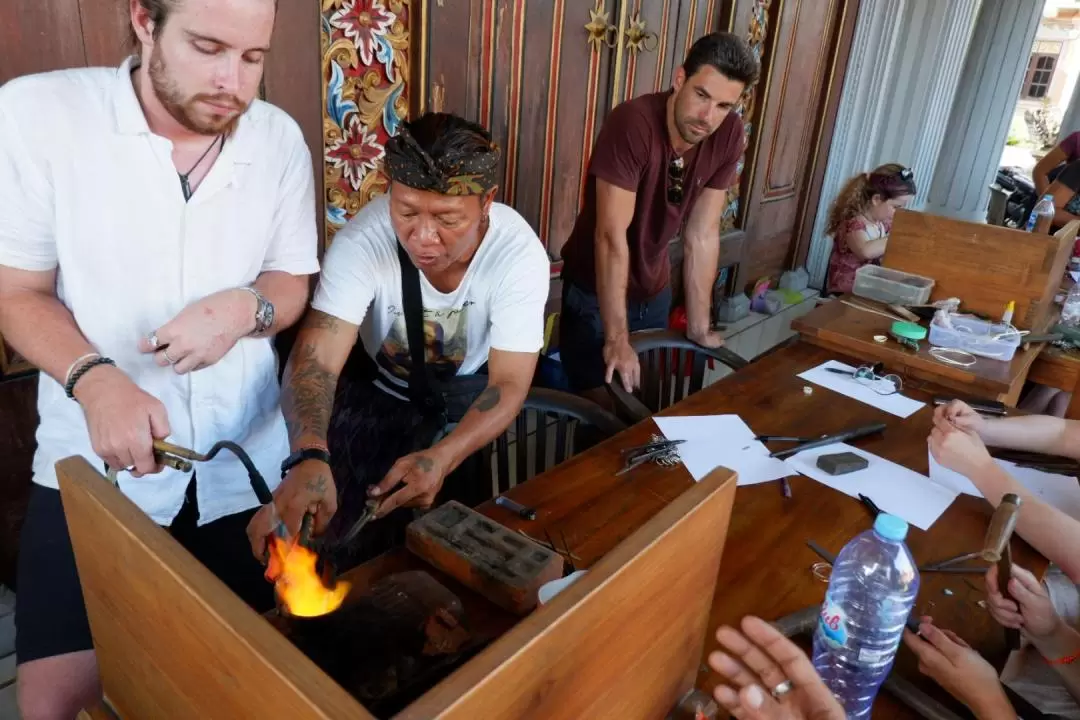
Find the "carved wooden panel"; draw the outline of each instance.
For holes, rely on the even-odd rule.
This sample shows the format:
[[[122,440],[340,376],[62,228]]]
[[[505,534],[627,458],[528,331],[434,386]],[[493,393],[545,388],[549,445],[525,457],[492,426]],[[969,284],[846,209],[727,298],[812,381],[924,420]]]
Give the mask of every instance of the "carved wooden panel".
[[[498,199],[516,208],[530,222],[555,258],[570,232],[578,210],[588,156],[611,99],[610,76],[619,0],[598,0],[594,5],[580,0],[446,0],[432,4],[427,29],[430,38],[427,73],[427,108],[454,112],[487,127],[503,151],[502,174]],[[585,26],[592,24],[597,29],[594,41]]]

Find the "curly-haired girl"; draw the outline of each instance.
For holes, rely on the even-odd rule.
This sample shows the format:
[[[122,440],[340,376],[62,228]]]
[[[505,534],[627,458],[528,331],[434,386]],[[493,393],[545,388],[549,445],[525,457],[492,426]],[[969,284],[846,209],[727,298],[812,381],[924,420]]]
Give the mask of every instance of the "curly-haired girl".
[[[878,264],[885,251],[894,213],[908,204],[917,192],[912,171],[900,164],[884,164],[869,173],[862,173],[850,179],[839,193],[830,210],[826,231],[835,240],[829,264],[827,288],[828,293],[851,293],[858,268],[871,263]]]

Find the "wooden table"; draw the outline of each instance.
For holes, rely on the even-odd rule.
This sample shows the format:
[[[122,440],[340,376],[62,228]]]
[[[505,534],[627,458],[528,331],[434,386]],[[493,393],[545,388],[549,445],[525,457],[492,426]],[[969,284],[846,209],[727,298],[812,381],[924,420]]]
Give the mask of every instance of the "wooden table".
[[[969,367],[959,367],[940,362],[929,354],[929,341],[921,341],[918,353],[890,339],[882,344],[874,340],[875,335],[888,335],[893,319],[864,311],[835,300],[823,304],[806,315],[793,321],[792,326],[805,341],[829,350],[849,356],[863,365],[881,361],[892,371],[945,387],[972,397],[999,400],[1011,406],[1015,406],[1034,362],[1044,347],[1041,342],[1025,350],[1020,348],[1010,363],[984,358],[976,358],[975,364]]]
[[[777,482],[741,488],[737,492],[726,548],[717,579],[706,654],[714,648],[714,629],[752,613],[771,620],[821,602],[826,586],[812,577],[811,567],[819,558],[804,545],[810,539],[837,553],[847,540],[872,525],[866,509],[857,501],[804,477],[792,478],[793,498],[784,500]],[[692,484],[692,480],[683,467],[667,468],[649,464],[617,478],[620,449],[645,442],[658,429],[648,419],[604,443],[508,492],[509,497],[539,510],[537,521],[526,521],[490,502],[479,509],[500,523],[542,539],[548,532],[558,545],[565,543],[587,568]],[[929,471],[926,441],[932,417],[929,405],[905,421],[819,387],[807,396],[796,374],[837,356],[825,350],[801,343],[773,353],[672,408],[664,414],[683,415],[736,413],[761,434],[800,435],[829,432],[878,421],[888,423],[884,435],[859,441],[858,446],[922,473]],[[1006,656],[1002,630],[977,603],[983,597],[981,576],[924,574],[917,609],[932,615],[941,626],[955,630],[1000,668]],[[929,562],[980,548],[992,507],[981,499],[961,495],[927,533],[912,527],[907,542],[919,562]],[[896,670],[945,702],[949,696],[917,672],[911,652],[901,648]],[[409,562],[401,549],[360,568],[372,580]],[[1013,542],[1016,562],[1041,574],[1047,563],[1021,540]],[[912,712],[886,693],[880,695],[874,718],[912,717]],[[703,667],[697,687],[710,691],[719,678]],[[904,392],[910,397],[927,401],[933,388]]]
[[[1066,412],[1066,418],[1080,421],[1080,351],[1069,352],[1049,345],[1041,352],[1032,365],[1028,376],[1029,380],[1072,393],[1072,398]]]

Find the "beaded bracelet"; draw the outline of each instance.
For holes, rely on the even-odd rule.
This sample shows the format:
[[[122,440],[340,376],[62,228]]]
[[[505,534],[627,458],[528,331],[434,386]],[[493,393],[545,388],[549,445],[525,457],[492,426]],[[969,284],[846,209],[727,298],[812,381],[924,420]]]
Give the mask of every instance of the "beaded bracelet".
[[[77,383],[86,372],[95,367],[101,365],[110,365],[115,367],[115,362],[109,358],[100,356],[86,362],[71,374],[64,387],[67,397],[74,400],[75,398],[73,391]]]

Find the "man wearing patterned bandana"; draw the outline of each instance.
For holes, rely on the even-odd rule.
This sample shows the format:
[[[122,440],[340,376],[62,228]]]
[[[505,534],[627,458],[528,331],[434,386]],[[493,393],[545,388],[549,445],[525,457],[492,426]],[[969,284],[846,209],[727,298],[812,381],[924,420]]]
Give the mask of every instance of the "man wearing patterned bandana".
[[[276,514],[295,535],[306,513],[314,515],[316,534],[330,528],[329,538],[339,537],[369,498],[381,499],[380,519],[400,507],[430,507],[449,473],[506,429],[520,409],[529,388],[543,340],[543,314],[549,287],[549,259],[534,231],[516,211],[494,201],[499,151],[483,128],[450,114],[431,113],[404,125],[386,146],[385,169],[391,181],[390,193],[369,202],[336,236],[324,259],[322,275],[311,308],[300,329],[284,375],[282,402],[294,457],[306,457],[289,468],[271,506],[264,507],[250,523],[248,533],[256,556],[261,556]],[[483,389],[452,430],[428,447],[417,447],[412,426],[390,431],[410,409],[412,366],[402,287],[402,261],[418,269],[422,306],[425,368],[438,383],[486,372],[477,385]],[[398,541],[412,513],[395,513],[390,522],[373,523],[360,540],[366,540],[388,528]]]

